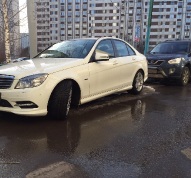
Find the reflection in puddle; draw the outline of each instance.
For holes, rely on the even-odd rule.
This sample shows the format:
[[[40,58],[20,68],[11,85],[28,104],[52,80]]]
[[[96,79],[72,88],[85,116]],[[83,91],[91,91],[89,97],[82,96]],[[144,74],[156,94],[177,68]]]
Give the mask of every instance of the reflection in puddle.
[[[4,142],[1,152],[1,157],[7,160],[18,160],[21,162],[21,166],[27,166],[23,164],[29,164],[32,162],[38,165],[43,164],[43,159],[54,160],[56,156],[60,159],[64,158],[73,161],[73,158],[78,157],[82,155],[91,153],[92,151],[101,150],[120,138],[121,136],[131,134],[140,128],[144,119],[146,104],[142,99],[135,100],[134,97],[126,93],[118,95],[113,95],[102,100],[97,101],[81,107],[77,110],[72,110],[67,121],[56,121],[46,118],[27,118],[5,113],[0,113],[0,138],[3,137],[9,138],[9,142]],[[113,170],[112,167],[116,168],[119,172],[127,170],[131,171],[134,176],[140,174],[141,169],[132,164],[128,164],[124,162],[118,163],[114,160],[112,164],[105,162],[105,165],[101,171],[105,169],[110,169],[110,173]],[[111,175],[108,171],[107,175]]]
[[[109,140],[111,141],[121,134],[131,132],[135,129],[137,129],[137,124],[135,128],[134,122],[140,121],[144,119],[146,104],[140,100],[132,101],[127,103],[123,102],[119,104],[110,104],[105,106],[98,109],[96,107],[92,108],[88,111],[83,112],[83,108],[78,110],[78,112],[73,112],[70,117],[67,121],[61,121],[45,120],[48,118],[36,119],[29,119],[14,115],[1,113],[0,135],[3,139],[3,137],[9,137],[10,142],[4,142],[3,148],[7,151],[13,153],[19,156],[19,154],[22,158],[24,154],[32,153],[34,151],[38,152],[43,150],[57,153],[61,153],[65,155],[73,154],[77,150],[78,154],[82,148],[82,152],[91,148],[103,146],[103,144],[108,142]],[[18,147],[19,145],[19,149],[12,150],[13,148]],[[85,146],[90,145],[90,148]],[[4,115],[7,118],[3,118]]]

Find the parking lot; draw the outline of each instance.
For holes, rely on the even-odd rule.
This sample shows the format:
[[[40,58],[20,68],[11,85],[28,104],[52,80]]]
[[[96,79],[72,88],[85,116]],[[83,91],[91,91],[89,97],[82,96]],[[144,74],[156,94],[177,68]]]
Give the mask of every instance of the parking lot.
[[[166,86],[156,83],[147,83],[144,87],[143,92],[137,96],[132,95],[128,93],[121,93],[109,96],[81,106],[77,109],[72,109],[66,121],[60,121],[45,117],[33,118],[23,117],[0,112],[0,152],[1,156],[0,165],[0,177],[5,178],[28,177],[36,175],[41,171],[41,176],[49,170],[49,175],[54,170],[54,177],[57,169],[50,169],[51,165],[56,165],[63,168],[62,174],[66,177],[76,177],[76,176],[97,178],[108,177],[146,177],[144,178],[153,177],[191,177],[191,173],[190,169],[191,163],[191,108],[191,83],[184,87],[174,85]]]

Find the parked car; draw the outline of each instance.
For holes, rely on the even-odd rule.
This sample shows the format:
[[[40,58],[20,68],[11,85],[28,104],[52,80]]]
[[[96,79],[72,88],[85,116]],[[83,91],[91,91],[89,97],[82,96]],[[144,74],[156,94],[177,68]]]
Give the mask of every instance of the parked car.
[[[39,54],[33,59],[7,65],[0,68],[0,111],[4,111],[27,116],[43,116],[47,114],[54,118],[66,118],[71,105],[76,106],[116,92],[128,90],[135,94],[139,94],[143,88],[143,84],[146,80],[148,76],[148,69],[146,57],[138,52],[134,48],[124,41],[120,39],[105,37],[103,38],[98,38],[76,39],[62,42],[55,44]]]
[[[0,66],[8,64],[5,62],[7,61],[2,61],[4,62],[0,62]]]
[[[148,77],[151,78],[155,78],[164,79],[167,81],[171,79],[174,79],[179,82],[179,84],[184,86],[184,85],[188,84],[190,78],[191,68],[191,40],[168,40],[157,45],[146,55],[148,62]]]
[[[28,57],[20,57],[20,58],[12,60],[11,62],[16,63],[14,62],[19,62],[25,60],[30,60],[30,58]]]

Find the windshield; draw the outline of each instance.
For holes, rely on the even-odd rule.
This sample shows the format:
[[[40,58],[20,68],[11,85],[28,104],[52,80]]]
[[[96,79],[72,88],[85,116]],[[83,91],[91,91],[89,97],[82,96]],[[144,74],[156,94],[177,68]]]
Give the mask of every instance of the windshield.
[[[96,40],[94,39],[77,39],[75,40],[71,40],[62,42],[55,44],[49,48],[42,52],[34,58],[85,58],[91,49],[94,44]]]
[[[166,43],[162,43],[158,44],[153,50],[152,49],[150,53],[153,54],[183,54],[188,53],[189,45],[189,44],[190,43],[186,42],[168,43],[170,42]]]

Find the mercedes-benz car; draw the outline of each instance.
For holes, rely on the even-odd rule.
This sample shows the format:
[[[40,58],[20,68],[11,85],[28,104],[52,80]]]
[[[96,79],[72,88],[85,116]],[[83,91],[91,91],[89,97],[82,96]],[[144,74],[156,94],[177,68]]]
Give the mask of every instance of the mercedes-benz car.
[[[176,80],[181,86],[187,85],[190,79],[191,67],[191,40],[168,40],[157,45],[146,55],[148,62],[148,77],[151,78],[159,79],[163,79],[163,81],[167,82],[170,80]]]
[[[19,62],[25,60],[29,60],[31,58],[27,57],[21,57],[17,59],[11,61],[12,63]]]
[[[0,111],[10,112],[21,115],[30,116],[40,116],[49,115],[54,118],[60,119],[64,119],[68,114],[70,106],[77,106],[99,98],[116,92],[128,90],[135,94],[139,94],[143,88],[143,84],[146,80],[148,76],[148,69],[146,57],[140,53],[130,45],[121,39],[106,37],[101,38],[73,39],[74,40],[63,41],[53,45],[32,59],[8,64],[0,67]]]

